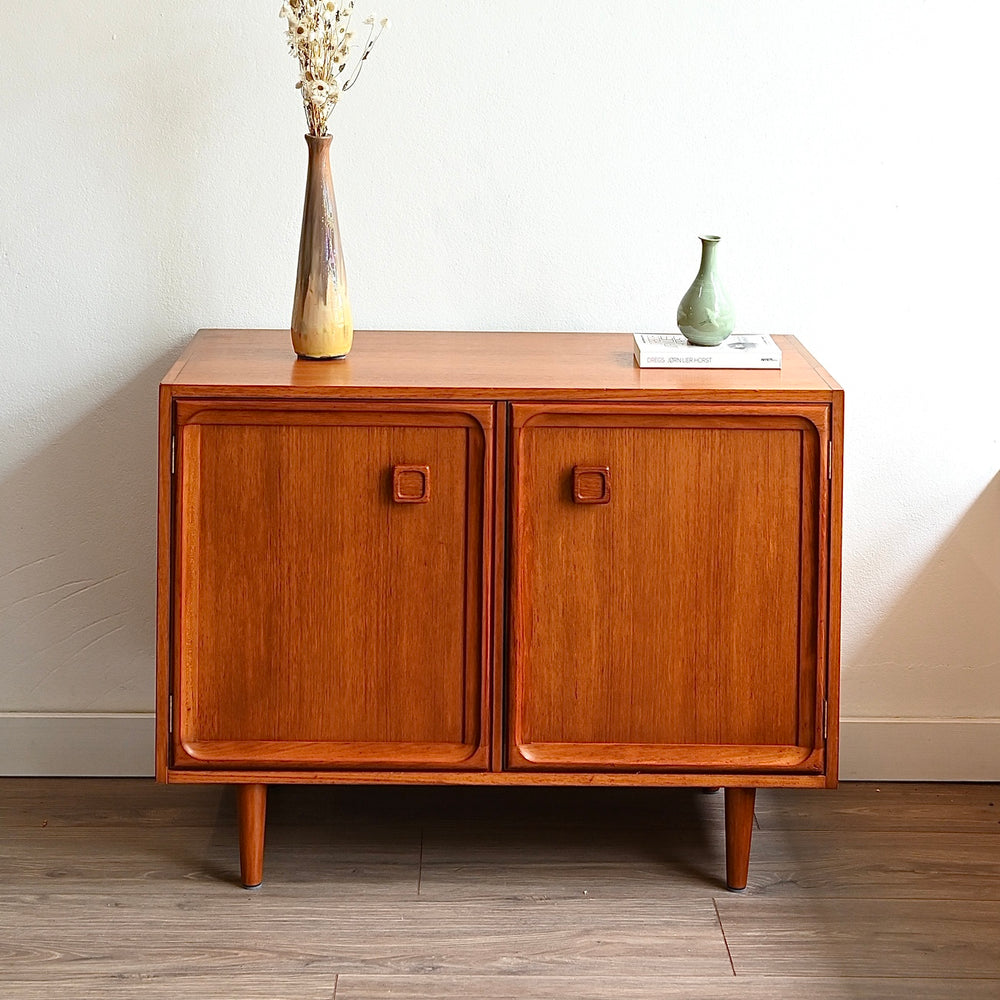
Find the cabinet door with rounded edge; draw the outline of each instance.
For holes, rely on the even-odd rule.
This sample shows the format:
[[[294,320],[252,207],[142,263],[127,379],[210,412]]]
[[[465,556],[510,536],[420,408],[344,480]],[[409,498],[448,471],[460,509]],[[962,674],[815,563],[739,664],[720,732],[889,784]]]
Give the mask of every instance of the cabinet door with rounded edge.
[[[825,766],[823,709],[826,655],[829,407],[805,404],[575,406],[550,404],[512,407],[507,766],[514,769],[821,774]]]
[[[172,766],[179,768],[484,769],[489,766],[488,667],[489,547],[493,489],[492,409],[488,406],[182,401],[175,407],[177,450],[175,521]]]

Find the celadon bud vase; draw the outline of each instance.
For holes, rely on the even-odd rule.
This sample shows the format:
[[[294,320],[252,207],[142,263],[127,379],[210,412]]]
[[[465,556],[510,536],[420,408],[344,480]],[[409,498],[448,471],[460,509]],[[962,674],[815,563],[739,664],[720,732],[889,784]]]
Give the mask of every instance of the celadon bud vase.
[[[308,146],[308,166],[291,329],[292,346],[299,358],[306,360],[331,360],[345,358],[351,349],[353,340],[353,321],[347,286],[346,270],[339,228],[329,157],[331,137],[305,135]]]
[[[694,281],[680,302],[677,312],[677,323],[680,331],[692,344],[702,347],[714,347],[722,343],[733,331],[735,322],[732,304],[719,279],[716,268],[716,252],[720,237],[713,235],[701,236],[702,250],[700,268]]]

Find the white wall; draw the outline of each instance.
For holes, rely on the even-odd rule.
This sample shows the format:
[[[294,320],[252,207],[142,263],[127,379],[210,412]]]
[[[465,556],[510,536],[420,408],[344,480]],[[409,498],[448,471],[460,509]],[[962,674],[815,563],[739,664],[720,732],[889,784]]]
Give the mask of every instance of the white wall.
[[[798,334],[848,390],[843,696],[845,776],[1000,778],[1000,324],[997,317],[998,160],[995,152],[998,12],[973,0],[673,0],[384,0],[395,24],[334,116],[334,170],[358,327],[483,329],[664,330],[695,270],[698,232],[717,231],[741,330]],[[274,0],[171,0],[170,4],[50,0],[41,11],[0,4],[0,678],[0,771],[148,773],[153,674],[155,384],[198,326],[285,326],[289,318],[304,166],[303,121]]]

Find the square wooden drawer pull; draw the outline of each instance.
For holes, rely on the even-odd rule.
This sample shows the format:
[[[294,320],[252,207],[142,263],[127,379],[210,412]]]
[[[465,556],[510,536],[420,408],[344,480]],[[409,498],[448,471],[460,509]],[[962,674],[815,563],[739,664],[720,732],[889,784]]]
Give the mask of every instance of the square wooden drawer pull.
[[[428,466],[416,465],[398,465],[393,468],[393,498],[395,502],[415,504],[420,503],[428,503],[430,499],[430,470]]]
[[[609,504],[611,499],[610,486],[610,470],[608,466],[598,467],[586,467],[578,466],[573,468],[573,497],[575,502],[583,504]]]

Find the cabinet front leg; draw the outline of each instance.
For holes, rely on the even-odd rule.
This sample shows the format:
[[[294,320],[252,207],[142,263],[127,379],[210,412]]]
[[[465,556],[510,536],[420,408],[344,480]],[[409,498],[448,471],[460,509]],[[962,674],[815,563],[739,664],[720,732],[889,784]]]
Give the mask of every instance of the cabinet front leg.
[[[726,842],[727,885],[730,890],[743,890],[747,884],[754,816],[755,788],[725,788],[725,818]]]
[[[237,785],[237,803],[241,881],[245,888],[255,888],[262,884],[263,876],[263,865],[267,786],[263,784]]]

